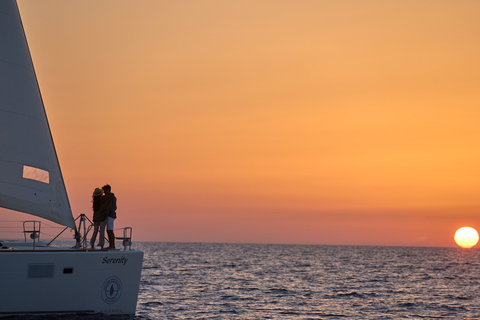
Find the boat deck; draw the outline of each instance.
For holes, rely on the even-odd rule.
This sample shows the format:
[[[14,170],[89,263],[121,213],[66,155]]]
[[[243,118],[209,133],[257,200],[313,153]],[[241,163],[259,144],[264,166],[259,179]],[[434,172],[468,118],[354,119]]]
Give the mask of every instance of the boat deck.
[[[35,243],[35,245],[32,243],[17,241],[6,241],[0,240],[0,252],[40,252],[44,251],[69,252],[73,251],[77,252],[82,251],[100,251],[104,252],[111,251],[120,251],[120,249],[111,249],[103,248],[105,249],[97,248],[80,248],[64,246],[51,246],[41,242]]]

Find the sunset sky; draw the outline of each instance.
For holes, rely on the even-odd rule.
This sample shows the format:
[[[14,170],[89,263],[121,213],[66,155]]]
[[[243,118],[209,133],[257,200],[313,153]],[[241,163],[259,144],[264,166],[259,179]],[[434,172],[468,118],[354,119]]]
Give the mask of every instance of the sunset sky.
[[[18,0],[20,10],[74,215],[85,213],[91,217],[91,194],[95,188],[109,182],[118,199],[116,227],[133,226],[133,241],[166,241],[429,246],[455,246],[454,232],[465,225],[480,230],[480,25],[480,1],[455,1],[257,0],[228,1],[88,0]]]

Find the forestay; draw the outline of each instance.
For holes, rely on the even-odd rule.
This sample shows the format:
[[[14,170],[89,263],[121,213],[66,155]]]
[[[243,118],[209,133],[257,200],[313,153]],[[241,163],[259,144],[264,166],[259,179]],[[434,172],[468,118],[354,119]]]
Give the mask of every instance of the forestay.
[[[38,216],[75,229],[75,224],[68,199],[40,92],[16,2],[12,0],[0,0],[0,206],[6,208]]]

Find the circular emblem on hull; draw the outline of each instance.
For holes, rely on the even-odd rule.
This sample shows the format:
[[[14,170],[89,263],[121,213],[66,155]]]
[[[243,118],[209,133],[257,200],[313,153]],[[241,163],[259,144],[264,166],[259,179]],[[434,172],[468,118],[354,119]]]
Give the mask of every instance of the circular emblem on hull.
[[[103,287],[102,288],[102,297],[105,303],[110,304],[112,304],[118,301],[121,295],[122,291],[122,285],[121,281],[118,277],[112,276],[107,279],[104,283]]]

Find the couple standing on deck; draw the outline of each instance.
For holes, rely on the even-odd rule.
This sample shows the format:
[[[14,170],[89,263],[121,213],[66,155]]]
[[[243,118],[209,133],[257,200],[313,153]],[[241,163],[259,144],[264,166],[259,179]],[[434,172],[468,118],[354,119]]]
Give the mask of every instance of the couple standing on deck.
[[[98,245],[103,249],[104,248],[105,232],[105,227],[107,227],[107,231],[109,247],[105,249],[115,249],[115,237],[113,229],[117,206],[116,205],[117,200],[115,196],[111,191],[111,186],[107,184],[101,188],[96,188],[93,194],[93,213],[94,231],[90,242],[92,250],[94,247],[98,231],[100,233]]]

